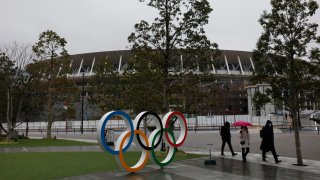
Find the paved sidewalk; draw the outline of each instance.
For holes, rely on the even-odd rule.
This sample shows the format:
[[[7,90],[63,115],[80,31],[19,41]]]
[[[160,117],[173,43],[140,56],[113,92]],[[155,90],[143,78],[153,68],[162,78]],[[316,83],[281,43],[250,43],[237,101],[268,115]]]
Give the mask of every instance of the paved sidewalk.
[[[221,138],[218,131],[197,131],[196,133],[193,131],[189,131],[187,138],[182,147],[187,147],[207,150],[208,148],[207,144],[213,144],[213,151],[219,152],[221,148]],[[300,138],[302,154],[304,159],[316,160],[320,161],[320,135],[314,132],[306,132],[302,131],[300,134]],[[281,156],[296,158],[295,146],[294,135],[293,133],[285,132],[285,133],[278,129],[275,129],[275,145],[277,153]],[[96,133],[90,134],[62,134],[52,134],[58,138],[69,139],[90,142],[96,142]],[[261,139],[259,135],[259,129],[253,129],[249,129],[251,142],[250,149],[250,153],[260,154],[262,152],[259,148],[261,143]],[[234,150],[240,152],[241,150],[239,143],[239,131],[236,129],[231,131],[232,138],[231,141]],[[45,137],[45,134],[33,134],[29,136],[38,137]],[[229,150],[228,146],[226,145],[225,151],[228,152]],[[117,135],[115,135],[115,140],[117,139]]]
[[[221,157],[215,157],[217,165],[204,166],[204,161],[208,158],[199,158],[180,161],[172,163],[162,170],[156,165],[149,165],[141,171],[137,173],[119,172],[112,172],[88,174],[79,176],[61,178],[64,180],[96,180],[115,179],[122,180],[126,179],[141,180],[152,180],[156,179],[167,180],[193,180],[216,179],[232,179],[236,180],[240,179],[247,180],[255,180],[264,179],[273,180],[277,179],[282,180],[306,179],[311,180],[318,180],[320,176],[319,170],[317,173],[283,167],[283,165],[264,164],[253,162],[251,162],[251,157],[248,162],[244,163],[240,160]]]
[[[286,157],[284,157],[280,156],[279,159],[283,162],[276,164],[274,161],[273,157],[271,153],[267,156],[267,162],[262,161],[262,159],[261,154],[257,154],[249,153],[247,157],[247,161],[253,163],[255,163],[261,165],[265,165],[279,167],[286,168],[294,170],[302,171],[319,174],[320,176],[320,161],[304,159],[303,162],[306,166],[299,166],[293,165],[297,163],[296,158]],[[235,160],[242,161],[241,154],[242,153],[238,152],[238,155],[234,156],[226,153],[226,155],[221,157],[220,152],[212,152],[212,157],[217,158],[222,158]],[[188,153],[201,154],[207,154],[209,153],[204,150],[195,149],[189,148],[184,148],[182,149]]]

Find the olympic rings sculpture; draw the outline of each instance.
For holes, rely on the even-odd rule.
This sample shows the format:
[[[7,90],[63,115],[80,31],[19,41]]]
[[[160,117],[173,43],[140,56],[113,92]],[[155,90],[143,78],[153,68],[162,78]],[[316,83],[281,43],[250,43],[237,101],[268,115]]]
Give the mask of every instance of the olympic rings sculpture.
[[[178,112],[169,112],[163,117],[162,121],[156,113],[152,112],[146,111],[139,113],[133,121],[131,119],[129,115],[121,111],[111,111],[107,113],[100,119],[97,130],[97,139],[101,148],[105,151],[117,156],[116,157],[118,164],[123,167],[126,171],[131,172],[136,172],[142,169],[146,164],[149,158],[151,158],[153,162],[161,167],[168,165],[173,159],[176,152],[176,148],[182,145],[186,139],[187,135],[187,125],[186,120],[182,113]],[[127,127],[125,131],[121,133],[116,142],[114,150],[106,144],[105,129],[108,121],[115,116],[121,116],[125,123]],[[137,163],[133,166],[129,167],[124,160],[123,153],[128,150],[134,140],[136,146],[140,149],[142,153]],[[151,132],[148,139],[146,134],[139,129],[141,122],[149,115],[153,115],[152,121],[155,119],[155,123],[156,129]],[[155,149],[158,147],[162,140],[162,137],[164,137],[163,139],[166,144],[170,145],[167,156],[164,160],[160,161],[156,158]],[[177,141],[172,131],[169,127],[169,121],[175,117],[178,119],[181,125],[181,131],[179,136]]]

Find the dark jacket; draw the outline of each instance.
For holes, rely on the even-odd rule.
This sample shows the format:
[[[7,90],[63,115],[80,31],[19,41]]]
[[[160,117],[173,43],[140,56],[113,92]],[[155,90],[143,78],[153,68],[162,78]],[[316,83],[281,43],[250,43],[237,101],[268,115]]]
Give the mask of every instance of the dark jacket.
[[[262,141],[261,144],[260,149],[263,151],[267,151],[265,152],[271,151],[274,147],[274,136],[272,122],[268,120],[266,124],[263,128],[261,134]]]
[[[221,127],[220,134],[223,141],[230,141],[231,139],[230,128],[230,124],[229,122],[225,122],[224,126]]]

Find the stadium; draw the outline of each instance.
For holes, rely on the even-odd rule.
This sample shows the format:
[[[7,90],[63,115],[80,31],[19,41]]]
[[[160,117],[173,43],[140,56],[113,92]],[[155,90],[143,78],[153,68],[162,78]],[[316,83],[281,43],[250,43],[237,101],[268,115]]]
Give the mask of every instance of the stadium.
[[[249,83],[249,78],[254,70],[254,63],[252,59],[252,52],[239,51],[223,50],[220,56],[212,60],[212,64],[208,65],[210,68],[210,73],[214,74],[216,84],[221,85],[221,94],[224,98],[223,103],[223,112],[214,111],[210,112],[205,112],[206,115],[221,114],[237,115],[242,114],[248,114],[249,110],[248,111],[247,87]],[[71,62],[70,66],[72,70],[72,73],[68,74],[68,77],[75,79],[80,88],[83,84],[85,90],[89,79],[94,73],[94,68],[98,61],[107,58],[113,62],[116,68],[113,70],[118,72],[121,75],[123,71],[128,65],[128,61],[132,55],[130,50],[122,50],[118,51],[110,51],[71,55]],[[100,114],[88,106],[85,99],[84,108],[86,119],[93,119]],[[81,112],[77,111],[75,119],[81,119]],[[182,62],[184,58],[183,55],[180,56]],[[81,110],[81,108],[75,108]]]

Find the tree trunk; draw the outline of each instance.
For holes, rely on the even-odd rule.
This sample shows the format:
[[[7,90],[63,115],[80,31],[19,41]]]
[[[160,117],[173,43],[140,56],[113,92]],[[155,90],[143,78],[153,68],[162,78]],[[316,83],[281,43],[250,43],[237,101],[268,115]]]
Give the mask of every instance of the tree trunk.
[[[296,149],[297,161],[297,165],[298,165],[302,166],[303,164],[302,154],[300,144],[299,130],[299,126],[297,125],[294,126],[295,133],[295,137]],[[294,123],[298,123],[297,121]]]
[[[299,124],[298,126],[299,122],[297,116],[297,115],[295,112],[292,117],[293,119],[294,134],[295,138],[296,151],[297,161],[297,165],[302,166],[303,164],[302,154],[300,141],[299,130]]]
[[[52,89],[52,80],[54,76],[53,73],[54,64],[53,66],[54,56],[54,51],[51,51],[50,68],[50,76],[48,80],[48,102],[47,100],[48,106],[48,116],[47,133],[47,139],[51,139],[51,133],[53,121],[53,106]]]
[[[52,126],[53,122],[52,121],[52,115],[49,115],[47,127],[47,139],[51,139],[52,135],[51,137]]]
[[[11,139],[11,135],[10,137],[11,131],[12,130],[8,130],[7,133],[6,137],[6,141],[9,142]]]
[[[169,93],[170,85],[168,77],[169,73],[168,73],[170,53],[170,33],[169,28],[170,24],[170,20],[168,0],[166,0],[165,3],[165,7],[166,11],[165,18],[166,44],[164,58],[164,64],[163,68],[164,78],[164,107],[166,112],[169,112],[170,108],[169,103]]]
[[[296,150],[297,165],[300,166],[304,165],[303,164],[303,162],[301,148],[299,133],[299,122],[298,118],[299,118],[298,114],[299,108],[299,104],[298,106],[299,101],[297,93],[296,94],[294,90],[293,89],[292,94],[290,97],[291,101],[290,103],[291,105],[290,110],[292,117],[292,121],[294,130],[294,134]]]
[[[25,114],[26,116],[26,137],[28,137],[29,127],[29,121],[28,116],[28,112],[27,110]]]
[[[2,123],[0,121],[0,133],[1,135],[3,130],[7,135],[7,130],[4,128]]]
[[[12,127],[15,127],[17,122],[18,122],[20,115],[23,102],[23,98],[21,98],[19,104],[18,110],[16,116],[16,118],[12,125]]]
[[[7,108],[6,113],[7,127],[7,131],[6,140],[8,141],[10,140],[11,124],[11,115],[10,117],[11,112],[10,114],[11,109],[10,106],[11,108],[10,93],[10,88],[8,88],[7,91]]]
[[[292,92],[290,92],[291,95],[289,96],[291,101],[292,102],[288,105],[290,106],[291,105],[292,120],[293,122],[294,132],[296,149],[297,163],[298,166],[302,166],[303,164],[302,154],[301,149],[299,133],[299,121],[301,121],[297,118],[301,118],[299,116],[300,107],[299,103],[299,92],[297,87],[295,70],[296,68],[295,66],[294,51],[293,47],[291,47],[290,56],[290,62],[289,67],[291,71],[290,72],[289,76],[290,86],[292,86],[288,89]]]
[[[47,132],[47,139],[51,139],[51,133],[53,121],[53,112],[52,97],[51,91],[50,89],[51,89],[49,85],[49,89],[48,105],[48,117]]]
[[[164,108],[165,112],[169,112],[170,108],[169,105],[169,98],[168,91],[167,82],[165,82],[164,87]]]

